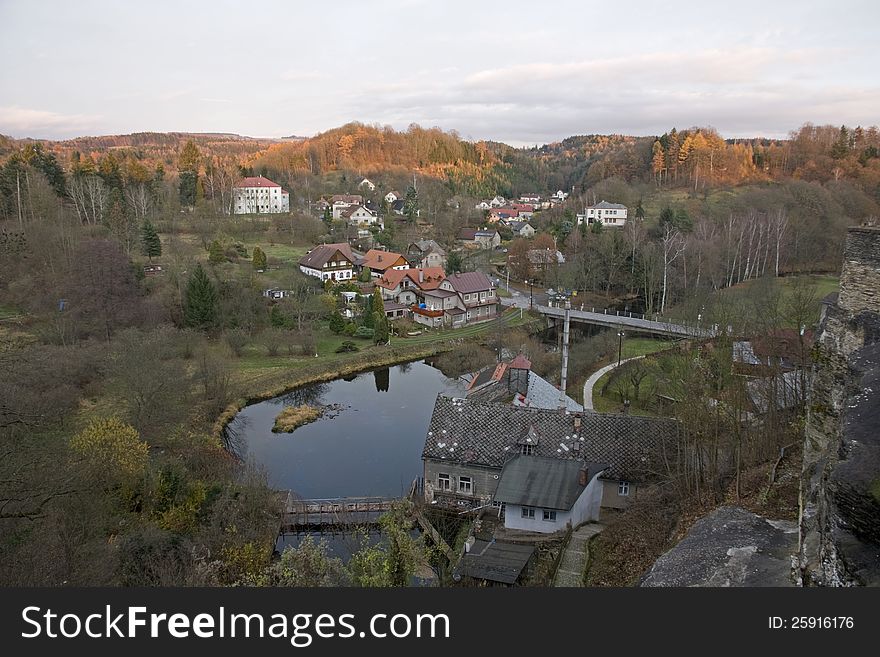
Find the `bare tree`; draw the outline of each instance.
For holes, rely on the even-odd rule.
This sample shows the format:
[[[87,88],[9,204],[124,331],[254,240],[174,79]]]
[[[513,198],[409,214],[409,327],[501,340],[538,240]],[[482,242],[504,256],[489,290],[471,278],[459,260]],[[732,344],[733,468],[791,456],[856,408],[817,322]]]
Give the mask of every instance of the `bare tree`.
[[[662,282],[662,294],[660,308],[661,313],[665,312],[666,304],[668,296],[668,275],[670,266],[676,260],[685,252],[686,246],[686,241],[678,229],[674,227],[670,222],[664,225],[664,231],[661,239],[663,259]]]

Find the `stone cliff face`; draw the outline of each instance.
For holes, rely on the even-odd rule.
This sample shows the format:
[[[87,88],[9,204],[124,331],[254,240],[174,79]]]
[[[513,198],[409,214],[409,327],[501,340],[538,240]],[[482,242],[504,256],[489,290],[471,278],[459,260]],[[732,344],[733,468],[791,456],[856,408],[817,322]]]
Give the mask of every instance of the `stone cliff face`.
[[[880,584],[880,227],[854,227],[848,232],[839,296],[825,306],[813,358],[817,368],[813,384],[805,436],[799,531],[799,574],[803,585],[836,586]]]

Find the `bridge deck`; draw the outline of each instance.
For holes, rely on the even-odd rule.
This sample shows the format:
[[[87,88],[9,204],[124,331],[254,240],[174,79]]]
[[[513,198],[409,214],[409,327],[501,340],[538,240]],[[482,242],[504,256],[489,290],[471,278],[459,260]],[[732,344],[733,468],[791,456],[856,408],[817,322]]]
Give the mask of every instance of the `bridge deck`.
[[[339,526],[365,524],[375,524],[383,513],[389,511],[396,500],[392,498],[374,497],[358,497],[311,499],[297,499],[288,491],[283,510],[281,524],[282,532],[329,526]]]
[[[692,326],[665,321],[650,319],[635,313],[605,310],[601,312],[583,310],[572,308],[570,312],[570,320],[617,328],[628,328],[633,331],[688,338],[708,338],[713,337],[717,334],[714,329]],[[534,309],[547,316],[562,319],[565,312],[563,308],[535,305]]]

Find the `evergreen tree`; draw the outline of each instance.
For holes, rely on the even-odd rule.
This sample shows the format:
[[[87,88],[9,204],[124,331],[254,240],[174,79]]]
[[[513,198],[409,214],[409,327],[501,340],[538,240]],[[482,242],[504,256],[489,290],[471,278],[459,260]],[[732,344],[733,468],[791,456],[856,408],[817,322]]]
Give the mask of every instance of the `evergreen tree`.
[[[280,304],[274,304],[270,311],[270,324],[276,328],[290,328],[290,322],[288,317],[284,312]]]
[[[644,220],[646,216],[641,197],[635,210],[635,218],[640,220]]]
[[[345,321],[343,317],[337,312],[333,312],[330,317],[329,324],[329,330],[335,334],[341,334],[345,328]]]
[[[179,172],[179,186],[180,202],[183,207],[194,207],[197,199],[199,164],[201,160],[201,153],[192,140],[189,140],[180,153],[178,166]]]
[[[201,265],[197,264],[196,268],[188,282],[184,311],[184,319],[186,326],[205,330],[210,328],[216,323],[218,312],[218,295],[214,285]]]
[[[162,253],[161,241],[155,228],[149,220],[145,219],[142,226],[141,233],[141,244],[142,254],[147,256],[151,262],[153,257],[159,257]]]
[[[405,195],[403,209],[408,222],[413,223],[418,215],[419,213],[419,204],[417,191],[413,186],[409,186]]]
[[[373,336],[376,343],[379,344],[383,344],[388,341],[390,332],[387,318],[385,317],[384,312],[373,312],[374,333]]]
[[[209,255],[208,259],[211,264],[218,264],[224,262],[226,259],[225,253],[222,246],[218,240],[213,240],[209,246]]]
[[[364,305],[362,321],[363,326],[370,328],[374,328],[373,321],[373,301],[371,298],[369,303]],[[378,292],[377,290],[372,296],[374,299]]]
[[[383,318],[385,315],[385,310],[384,301],[381,293],[377,288],[372,297],[371,309],[375,313],[379,313]]]
[[[839,135],[837,140],[832,147],[831,154],[834,159],[839,159],[843,158],[848,154],[850,145],[850,140],[848,131],[845,125],[842,125],[839,131]]]
[[[265,254],[260,247],[256,246],[253,250],[252,257],[252,262],[254,270],[265,270],[267,265],[267,259]]]
[[[447,273],[458,273],[462,272],[463,263],[461,255],[458,252],[452,251],[448,253],[447,260]]]

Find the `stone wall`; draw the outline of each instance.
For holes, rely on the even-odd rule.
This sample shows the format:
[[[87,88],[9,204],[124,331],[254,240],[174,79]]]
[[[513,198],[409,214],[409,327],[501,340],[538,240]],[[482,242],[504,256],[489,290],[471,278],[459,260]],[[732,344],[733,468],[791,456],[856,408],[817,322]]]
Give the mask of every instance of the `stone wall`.
[[[799,575],[804,585],[836,586],[880,584],[880,228],[857,227],[848,232],[838,303],[828,307],[819,330],[813,356],[817,371],[813,383],[805,435],[799,531]]]

